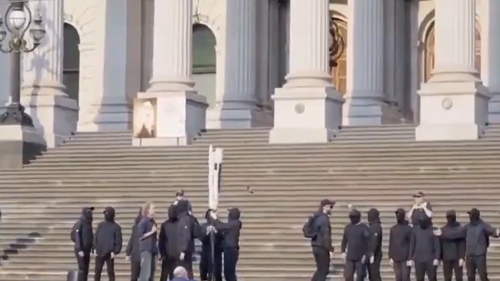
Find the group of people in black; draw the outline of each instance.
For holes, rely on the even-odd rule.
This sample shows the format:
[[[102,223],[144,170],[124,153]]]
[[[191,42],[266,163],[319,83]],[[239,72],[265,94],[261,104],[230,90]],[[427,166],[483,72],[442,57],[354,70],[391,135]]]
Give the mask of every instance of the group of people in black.
[[[389,261],[394,273],[396,281],[410,281],[411,270],[413,267],[416,281],[424,281],[426,275],[429,281],[437,281],[437,267],[442,266],[445,281],[451,281],[454,273],[456,281],[463,281],[463,267],[466,268],[468,281],[474,281],[477,273],[482,281],[488,281],[486,258],[490,237],[500,237],[500,230],[493,227],[481,219],[479,209],[473,208],[468,212],[469,222],[463,226],[458,222],[456,212],[452,210],[446,212],[447,223],[440,228],[433,226],[432,220],[433,214],[431,204],[425,201],[423,192],[418,192],[414,197],[415,203],[408,213],[400,208],[395,211],[396,223],[390,230],[389,239]],[[368,277],[370,281],[381,281],[380,267],[382,260],[382,241],[383,233],[378,209],[372,208],[367,212],[367,224],[361,222],[362,213],[350,205],[349,222],[344,229],[341,245],[341,253],[344,263],[344,277],[346,281],[361,281]],[[304,236],[310,239],[316,266],[316,270],[311,281],[326,281],[330,270],[330,260],[334,251],[331,239],[331,228],[329,216],[335,204],[332,200],[324,199],[320,203],[319,210],[307,220],[303,228]]]
[[[185,198],[183,190],[176,193],[176,199],[168,209],[168,218],[160,225],[159,230],[155,219],[155,209],[153,203],[146,203],[139,211],[134,223],[129,241],[126,248],[126,259],[131,263],[131,281],[153,281],[156,269],[157,260],[161,260],[161,274],[160,281],[175,280],[174,270],[179,267],[185,268],[190,281],[193,279],[193,256],[195,252],[195,239],[200,239],[202,246],[200,265],[200,277],[202,281],[214,280],[222,281],[222,265],[224,261],[224,280],[229,281],[237,281],[236,274],[236,266],[239,255],[239,237],[242,226],[239,209],[233,208],[229,210],[227,223],[218,219],[216,210],[208,209],[205,214],[205,222],[200,224],[193,214],[190,201]],[[95,253],[95,280],[99,281],[104,263],[106,263],[109,281],[115,281],[114,264],[115,257],[122,251],[122,237],[121,228],[114,220],[116,211],[111,207],[107,207],[104,212],[105,220],[99,224],[94,234],[92,227],[94,207],[82,209],[82,216],[75,224],[71,232],[71,238],[74,243],[75,254],[78,262],[78,281],[87,281],[91,254]]]

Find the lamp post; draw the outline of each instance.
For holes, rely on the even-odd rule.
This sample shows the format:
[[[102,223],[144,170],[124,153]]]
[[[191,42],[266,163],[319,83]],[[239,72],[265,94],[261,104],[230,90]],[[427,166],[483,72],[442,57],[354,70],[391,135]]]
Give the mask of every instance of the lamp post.
[[[34,127],[32,119],[24,110],[25,110],[20,101],[21,93],[21,54],[34,51],[40,44],[46,33],[40,13],[38,11],[34,17],[28,5],[28,0],[11,0],[4,17],[0,16],[0,52],[11,55],[11,78],[10,103],[7,107],[7,111],[0,115],[0,125],[18,125]],[[30,47],[25,37],[27,31],[29,31],[29,36],[34,40]],[[6,41],[8,32],[11,37]],[[5,23],[6,30],[2,29]]]

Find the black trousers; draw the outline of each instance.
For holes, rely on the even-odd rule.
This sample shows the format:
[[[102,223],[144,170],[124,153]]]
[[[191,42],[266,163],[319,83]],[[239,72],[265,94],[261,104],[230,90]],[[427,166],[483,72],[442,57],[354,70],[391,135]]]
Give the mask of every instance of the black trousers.
[[[369,278],[370,281],[381,281],[380,267],[382,259],[382,254],[380,254],[375,256],[374,261],[371,265],[369,261],[370,260],[366,261],[367,265],[366,266],[368,270],[368,274]]]
[[[395,276],[395,281],[410,281],[411,267],[407,266],[407,262],[405,261],[398,262],[394,261],[393,265],[393,269]]]
[[[329,251],[321,247],[312,247],[312,250],[316,266],[316,270],[313,275],[311,279],[311,281],[323,281],[327,280],[327,277],[329,273],[330,265],[330,255]]]
[[[236,270],[236,268],[239,256],[239,248],[224,248],[224,277],[226,281],[237,281]]]
[[[114,259],[111,259],[111,255],[107,253],[107,255],[100,257],[101,256],[96,256],[95,263],[95,276],[94,280],[96,281],[100,281],[103,267],[105,262],[106,263],[108,278],[109,281],[115,281],[114,263]]]
[[[480,256],[472,256],[466,257],[466,263],[467,277],[468,281],[475,281],[476,272],[477,272],[479,276],[481,281],[488,281],[487,266],[487,262],[486,255],[482,255]]]
[[[168,258],[166,257],[162,259],[161,270],[161,274],[160,281],[164,281],[171,280],[174,278],[173,273],[174,270],[176,265],[176,260],[172,258]]]
[[[185,254],[185,256],[183,260],[177,260],[173,269],[172,268],[172,273],[176,266],[181,266],[185,268],[188,274],[189,279],[194,279],[193,268],[193,258],[192,254]]]
[[[419,262],[415,262],[415,277],[416,281],[424,281],[426,274],[429,281],[437,281],[437,266],[434,266],[433,261],[434,260],[429,260],[431,261]]]
[[[200,273],[200,277],[201,281],[211,281],[215,278],[216,281],[222,281],[222,252],[217,250],[214,254],[214,261],[212,264],[212,254],[210,248],[209,250],[203,249],[201,253],[201,257],[199,267]]]
[[[345,281],[353,281],[354,279],[354,274],[356,274],[356,280],[359,281],[363,281],[366,276],[366,268],[365,263],[360,260],[358,261],[354,261],[348,260],[345,262],[344,271],[344,275]]]
[[[76,258],[77,258],[78,270],[78,280],[81,281],[87,281],[88,277],[90,260],[90,252],[84,252],[84,256],[82,257],[79,256],[77,252],[75,252]]]
[[[453,260],[443,261],[442,265],[443,269],[444,281],[452,281],[453,273],[454,271],[455,275],[455,280],[458,281],[462,281],[463,279],[463,269],[459,264],[459,260],[457,259],[458,260]]]
[[[141,261],[132,261],[131,264],[131,281],[137,281],[140,275],[141,265]]]

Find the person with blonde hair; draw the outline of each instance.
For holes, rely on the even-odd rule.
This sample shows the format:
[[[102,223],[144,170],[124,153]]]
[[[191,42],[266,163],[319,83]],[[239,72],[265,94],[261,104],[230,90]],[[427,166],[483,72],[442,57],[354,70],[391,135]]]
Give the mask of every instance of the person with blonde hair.
[[[140,239],[139,245],[141,254],[141,268],[139,278],[140,281],[147,281],[151,280],[154,275],[156,268],[156,261],[158,252],[157,241],[157,228],[156,223],[154,219],[154,203],[148,202],[143,206],[142,211],[142,218],[138,225],[138,232]]]

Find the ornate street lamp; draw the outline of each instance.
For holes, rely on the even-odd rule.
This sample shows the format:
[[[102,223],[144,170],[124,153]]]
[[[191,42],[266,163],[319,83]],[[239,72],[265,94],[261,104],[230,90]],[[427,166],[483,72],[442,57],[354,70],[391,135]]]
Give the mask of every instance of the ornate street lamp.
[[[337,22],[334,17],[330,17],[330,36],[331,40],[329,48],[329,53],[330,57],[329,64],[331,70],[336,67],[337,67],[337,61],[342,55],[345,50],[345,42],[340,31],[340,28]]]
[[[39,10],[34,17],[28,5],[28,0],[11,0],[4,17],[0,16],[0,52],[11,54],[11,84],[10,103],[7,107],[7,111],[0,115],[0,125],[10,125],[19,124],[25,126],[34,126],[31,117],[23,111],[25,110],[20,101],[21,93],[21,54],[34,51],[40,44],[45,35],[46,31],[43,27],[43,22]],[[30,47],[24,36],[28,30],[33,42]],[[11,37],[6,41],[8,32]],[[3,29],[4,23],[6,30]]]

